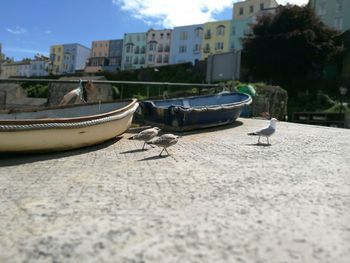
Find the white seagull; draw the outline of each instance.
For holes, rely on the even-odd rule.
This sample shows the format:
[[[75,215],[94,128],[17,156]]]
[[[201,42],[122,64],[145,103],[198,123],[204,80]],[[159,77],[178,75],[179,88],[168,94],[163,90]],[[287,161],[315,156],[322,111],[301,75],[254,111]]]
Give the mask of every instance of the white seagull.
[[[269,139],[269,138],[276,130],[276,126],[277,120],[276,118],[272,118],[270,121],[270,122],[269,126],[258,131],[250,133],[247,134],[250,135],[254,135],[259,136],[258,140],[258,144],[260,144],[260,137],[262,136],[267,138],[267,141],[270,146]]]
[[[170,155],[167,150],[167,148],[171,146],[176,144],[178,141],[179,136],[178,136],[171,134],[165,134],[148,142],[146,143],[151,144],[152,144],[163,148],[159,155],[160,157],[165,149],[168,155]]]
[[[142,149],[143,151],[147,142],[149,141],[158,135],[158,133],[160,130],[160,128],[156,127],[152,127],[154,128],[151,128],[144,130],[137,134],[129,138],[131,140],[139,140],[144,141],[144,143]]]

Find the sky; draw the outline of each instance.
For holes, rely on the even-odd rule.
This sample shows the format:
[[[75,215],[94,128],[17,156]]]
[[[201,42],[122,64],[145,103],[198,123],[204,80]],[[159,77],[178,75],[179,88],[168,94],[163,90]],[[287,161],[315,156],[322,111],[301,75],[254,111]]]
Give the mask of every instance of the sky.
[[[2,46],[2,52],[8,57],[14,58],[16,61],[25,58],[33,58],[36,53],[48,55],[50,46],[57,44],[79,43],[90,48],[93,40],[123,39],[124,33],[145,32],[150,28],[157,29],[171,28],[185,25],[198,24],[211,21],[231,19],[233,3],[239,0],[1,0],[0,11],[0,42]],[[301,5],[306,4],[309,0],[276,0],[280,4],[291,3]]]

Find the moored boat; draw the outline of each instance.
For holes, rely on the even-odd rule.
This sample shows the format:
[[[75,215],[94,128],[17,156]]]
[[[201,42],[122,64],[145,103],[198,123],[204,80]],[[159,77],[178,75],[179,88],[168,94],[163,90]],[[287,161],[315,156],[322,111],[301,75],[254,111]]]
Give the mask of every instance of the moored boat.
[[[10,112],[0,114],[0,152],[37,152],[56,151],[73,149],[98,144],[113,138],[123,133],[130,127],[134,113],[138,106],[137,99],[123,101],[117,102],[86,104],[65,106],[33,111]]]
[[[223,125],[234,122],[239,116],[244,106],[249,104],[253,101],[249,95],[241,93],[224,93],[212,95],[198,96],[184,98],[169,99],[163,100],[147,100],[140,103],[145,120],[149,124],[153,126],[157,126],[163,129],[171,131],[185,131]]]

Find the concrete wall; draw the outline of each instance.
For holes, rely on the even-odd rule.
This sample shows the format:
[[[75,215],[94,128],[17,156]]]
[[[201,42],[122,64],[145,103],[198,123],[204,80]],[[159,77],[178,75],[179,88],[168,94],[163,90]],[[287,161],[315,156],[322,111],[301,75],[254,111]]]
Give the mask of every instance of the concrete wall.
[[[70,91],[78,87],[80,85],[77,83],[72,83],[74,84],[66,83],[50,83],[49,86],[48,103],[50,106],[59,104],[63,98],[63,96],[69,92]],[[94,84],[97,89],[98,97],[97,95],[98,100],[105,101],[109,101],[113,100],[112,88],[112,84]],[[103,77],[84,77],[84,80],[105,80],[105,78]],[[75,77],[62,77],[64,78],[60,78],[60,80],[79,80],[79,78]]]

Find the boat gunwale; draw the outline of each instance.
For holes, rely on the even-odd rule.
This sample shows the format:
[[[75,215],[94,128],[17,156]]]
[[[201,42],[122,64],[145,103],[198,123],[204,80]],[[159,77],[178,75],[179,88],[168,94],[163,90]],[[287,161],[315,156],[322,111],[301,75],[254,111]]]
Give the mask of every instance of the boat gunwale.
[[[244,93],[235,92],[231,93],[227,93],[219,94],[208,95],[196,96],[184,97],[168,99],[150,100],[141,101],[141,105],[143,103],[150,103],[154,108],[167,109],[170,107],[175,107],[180,108],[184,110],[194,110],[198,109],[199,110],[203,109],[212,110],[219,107],[224,108],[229,108],[244,105],[249,104],[253,101],[252,100],[251,96]],[[219,95],[230,96],[234,95],[237,94],[247,96],[247,98],[241,101],[239,101],[231,103],[226,103],[209,105],[194,106],[186,107],[182,105],[174,105],[170,104],[172,102],[170,101],[193,100],[200,98],[211,97]],[[169,102],[169,104],[170,105],[162,106],[156,105],[154,102]]]
[[[103,113],[85,116],[81,117],[60,118],[56,118],[22,119],[0,119],[0,125],[23,125],[34,124],[57,123],[70,123],[87,121],[112,116],[124,112],[133,107],[137,103],[137,99],[133,98],[133,99],[111,102],[105,102],[102,104],[108,104],[128,102],[130,103],[121,108],[107,112]],[[94,105],[99,105],[96,103],[89,103],[85,104],[78,104],[62,106],[56,106],[48,108],[40,109],[33,111],[32,112],[37,112],[49,110],[55,110],[78,107],[82,107]],[[21,112],[31,112],[31,110],[20,111]],[[18,113],[18,111],[7,114]]]

